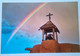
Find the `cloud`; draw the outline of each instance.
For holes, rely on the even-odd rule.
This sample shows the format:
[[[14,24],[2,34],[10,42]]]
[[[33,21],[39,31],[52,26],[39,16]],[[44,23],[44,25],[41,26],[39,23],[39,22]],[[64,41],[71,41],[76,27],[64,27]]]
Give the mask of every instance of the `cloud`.
[[[6,21],[7,20],[2,19],[2,34],[5,34],[12,33],[12,32],[15,28],[17,26],[11,25]]]
[[[3,3],[3,7],[2,10],[3,8],[2,13],[2,18],[3,18],[12,25],[15,25],[15,22],[17,26],[28,14],[32,11],[39,5],[41,4],[39,3]]]

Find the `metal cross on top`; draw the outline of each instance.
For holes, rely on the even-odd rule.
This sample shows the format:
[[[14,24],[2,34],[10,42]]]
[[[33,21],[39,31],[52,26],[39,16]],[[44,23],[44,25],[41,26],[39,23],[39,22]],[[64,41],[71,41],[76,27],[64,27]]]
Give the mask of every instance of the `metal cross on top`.
[[[51,16],[54,15],[50,13],[47,15],[45,16],[49,16],[49,22],[51,20]]]

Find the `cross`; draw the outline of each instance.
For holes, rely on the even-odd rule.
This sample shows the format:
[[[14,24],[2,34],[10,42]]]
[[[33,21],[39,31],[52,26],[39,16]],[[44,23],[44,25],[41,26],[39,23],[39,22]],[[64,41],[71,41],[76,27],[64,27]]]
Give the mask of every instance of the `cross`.
[[[49,22],[51,20],[51,16],[54,15],[50,13],[47,15],[45,16],[49,16]]]

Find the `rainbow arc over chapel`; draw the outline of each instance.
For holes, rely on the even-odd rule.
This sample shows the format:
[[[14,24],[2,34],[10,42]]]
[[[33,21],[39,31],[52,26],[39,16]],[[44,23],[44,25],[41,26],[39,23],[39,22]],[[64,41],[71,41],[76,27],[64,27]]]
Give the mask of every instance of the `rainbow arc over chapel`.
[[[12,34],[8,40],[8,41],[7,44],[17,32],[29,19],[37,12],[43,7],[47,4],[45,3],[43,3],[40,5],[27,15],[21,22],[15,29]]]

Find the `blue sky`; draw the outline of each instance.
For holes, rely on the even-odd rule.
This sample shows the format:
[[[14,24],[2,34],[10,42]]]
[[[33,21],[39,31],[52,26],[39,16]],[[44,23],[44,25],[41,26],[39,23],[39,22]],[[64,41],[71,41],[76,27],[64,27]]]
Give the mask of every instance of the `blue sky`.
[[[32,34],[34,33],[29,33],[26,31],[19,30],[17,33],[17,35],[16,33],[8,44],[7,42],[12,33],[15,29],[18,24],[23,20],[28,13],[29,13],[35,8],[41,4],[39,3],[40,4],[36,3],[34,4],[30,3],[32,4],[26,3],[28,4],[24,3],[20,4],[21,3],[17,4],[19,3],[12,3],[10,4],[6,3],[8,4],[3,3],[3,10],[2,15],[3,13],[2,20],[2,36],[1,40],[3,40],[1,42],[2,46],[1,44],[2,48],[1,47],[2,51],[1,49],[2,55],[4,53],[8,54],[6,53],[29,53],[29,51],[25,51],[25,48],[32,48],[34,45],[42,43],[41,42],[41,38],[38,39],[39,35],[37,38],[37,35],[33,36],[29,35]]]

